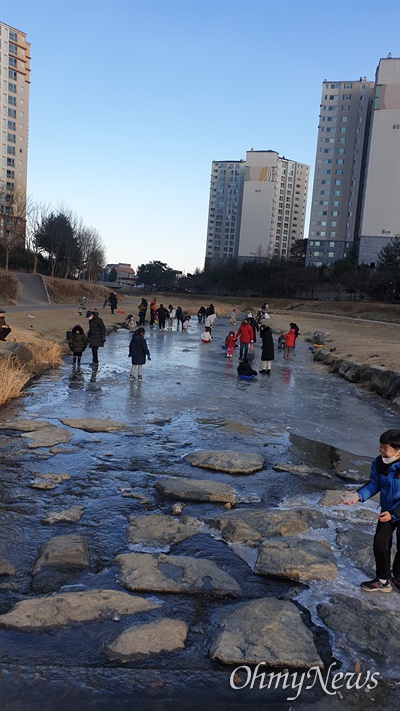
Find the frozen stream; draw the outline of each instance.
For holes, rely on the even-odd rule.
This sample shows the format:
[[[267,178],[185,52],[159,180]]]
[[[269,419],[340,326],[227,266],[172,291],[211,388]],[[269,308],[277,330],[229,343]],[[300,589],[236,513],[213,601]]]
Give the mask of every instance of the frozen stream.
[[[113,559],[117,553],[127,552],[126,529],[128,515],[144,513],[139,501],[121,496],[128,487],[151,500],[150,510],[171,513],[171,501],[159,499],[152,486],[164,475],[192,476],[231,483],[248,507],[311,505],[318,499],[315,487],[300,477],[271,470],[280,461],[317,466],[321,469],[369,472],[370,459],[376,455],[379,433],[399,426],[399,411],[389,403],[314,364],[307,344],[300,340],[291,361],[283,361],[283,352],[276,350],[271,377],[261,376],[250,382],[237,379],[238,348],[231,363],[221,347],[230,328],[226,319],[217,320],[211,345],[200,343],[202,328],[193,317],[190,332],[145,330],[152,360],[144,366],[143,382],[129,381],[128,332],[112,334],[99,352],[100,368],[92,372],[89,351],[84,352],[82,370],[73,369],[71,358],[35,382],[18,402],[2,409],[1,422],[20,418],[45,419],[58,426],[63,417],[98,417],[125,423],[129,431],[98,435],[76,430],[70,444],[62,447],[69,453],[53,454],[46,449],[27,449],[26,441],[6,430],[0,434],[3,459],[0,471],[0,558],[6,558],[17,568],[16,591],[0,592],[1,613],[7,611],[19,600],[32,595],[30,573],[39,544],[58,534],[78,533],[88,539],[92,570],[78,581],[84,587],[118,587]],[[260,696],[233,698],[227,683],[229,672],[221,665],[209,664],[206,627],[225,603],[186,596],[165,595],[163,601],[170,612],[188,620],[192,631],[186,652],[167,655],[123,667],[107,661],[101,651],[99,639],[117,634],[114,621],[40,635],[0,632],[0,657],[4,671],[0,680],[0,697],[7,700],[1,711],[52,711],[56,709],[108,709],[112,703],[116,709],[197,709],[191,697],[194,690],[200,699],[217,698],[219,704],[209,708],[249,708]],[[249,552],[232,549],[216,537],[197,535],[174,547],[174,554],[200,555],[213,559],[241,582],[246,600],[271,595],[295,597],[292,582],[253,575]],[[194,449],[235,449],[263,455],[267,468],[247,478],[191,468],[181,457]],[[309,624],[321,625],[314,608],[333,587],[321,583],[308,586],[296,585],[297,604],[309,611]],[[333,589],[348,595],[359,595],[357,585],[364,576],[354,567],[339,561],[339,575]],[[51,491],[32,490],[27,486],[35,475],[50,472],[69,472],[72,480]],[[78,504],[86,509],[79,523],[44,525],[41,520],[50,512]],[[335,658],[347,665],[352,656],[321,627],[321,652],[328,661],[331,647]],[[184,512],[192,516],[223,509],[221,505],[187,502]],[[383,601],[387,609],[398,610],[399,596],[392,594]],[[259,371],[260,343],[255,344],[253,366]],[[335,551],[334,523],[325,534]],[[275,708],[289,708],[277,695]],[[142,700],[137,706],[132,702],[131,693]],[[393,678],[393,670],[386,669],[386,676]]]

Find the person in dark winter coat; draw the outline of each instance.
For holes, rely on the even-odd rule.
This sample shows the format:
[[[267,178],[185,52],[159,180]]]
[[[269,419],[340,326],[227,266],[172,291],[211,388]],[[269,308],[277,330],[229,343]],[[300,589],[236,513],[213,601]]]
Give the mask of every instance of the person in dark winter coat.
[[[176,310],[176,314],[175,314],[177,321],[177,328],[179,331],[180,324],[181,322],[182,326],[182,331],[183,329],[183,312],[181,307],[179,305]]]
[[[144,327],[145,323],[146,316],[148,305],[148,301],[144,298],[142,298],[141,302],[138,308],[139,316],[139,325]]]
[[[106,340],[106,329],[103,320],[99,316],[97,311],[93,311],[89,317],[89,329],[87,337],[88,343],[92,350],[93,361],[92,366],[98,367],[98,348],[103,347]]]
[[[272,360],[274,360],[274,345],[271,327],[262,325],[260,328],[260,334],[262,342],[261,362],[262,368],[259,372],[264,375],[265,374],[270,376],[271,372]]]
[[[133,334],[129,347],[129,356],[132,360],[132,365],[130,373],[130,379],[133,380],[135,379],[136,368],[138,368],[138,380],[142,381],[143,366],[146,361],[146,357],[151,360],[150,352],[149,352],[146,340],[144,337],[145,331],[141,326]]]
[[[237,370],[239,376],[252,377],[256,376],[258,372],[251,368],[251,366],[246,357],[245,357],[242,362],[239,363]]]
[[[11,332],[11,328],[9,326],[6,322],[5,317],[5,312],[2,308],[0,311],[0,340],[2,341],[6,340],[7,335]]]
[[[167,317],[168,319],[169,317],[169,311],[162,305],[164,304],[160,304],[159,308],[157,309],[156,313],[158,317],[158,326],[160,330],[164,330]]]
[[[78,324],[79,325],[74,326],[71,332],[71,337],[69,340],[69,347],[73,353],[73,364],[75,365],[77,361],[78,368],[81,364],[81,359],[83,351],[87,348],[87,339],[82,327]]]
[[[118,300],[117,295],[115,292],[111,292],[109,296],[108,301],[111,310],[111,314],[114,314],[114,310],[117,309],[118,304]]]
[[[255,343],[257,339],[257,332],[259,329],[259,325],[255,318],[253,317],[252,312],[248,313],[247,319],[253,330],[253,342]]]

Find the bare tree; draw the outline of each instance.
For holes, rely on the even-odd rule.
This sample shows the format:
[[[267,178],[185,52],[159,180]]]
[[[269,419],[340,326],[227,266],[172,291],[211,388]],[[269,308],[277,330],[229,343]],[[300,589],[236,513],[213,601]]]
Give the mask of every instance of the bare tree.
[[[38,256],[42,253],[42,249],[40,245],[39,236],[43,223],[44,223],[51,211],[51,206],[41,202],[34,202],[32,199],[31,208],[27,213],[26,230],[26,246],[33,256],[33,273],[37,273]]]
[[[7,190],[5,184],[0,185],[0,244],[2,244],[5,250],[5,269],[8,270],[9,266],[9,258],[11,250],[18,245],[25,246],[26,219],[27,213],[27,201],[25,192],[18,189],[14,191]]]

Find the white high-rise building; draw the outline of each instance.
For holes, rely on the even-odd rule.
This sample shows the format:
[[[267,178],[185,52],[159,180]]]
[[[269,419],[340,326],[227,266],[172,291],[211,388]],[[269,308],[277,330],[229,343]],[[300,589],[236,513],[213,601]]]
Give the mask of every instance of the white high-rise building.
[[[375,266],[379,252],[397,235],[400,234],[400,58],[393,58],[389,55],[387,59],[381,59],[377,69],[366,165],[359,234],[358,239],[358,262]]]
[[[266,259],[278,258],[287,259],[291,245],[295,240],[303,238],[309,171],[309,166],[281,157],[274,151],[251,151],[246,152],[246,161],[236,161],[212,162],[206,255],[205,265],[214,265],[235,257],[240,264],[258,257]]]
[[[315,266],[328,265],[347,256],[354,246],[354,236],[357,232],[359,215],[359,199],[362,183],[371,106],[374,83],[361,78],[357,81],[325,81],[322,87],[311,214],[307,251],[306,264]]]
[[[277,258],[286,259],[289,255],[291,244],[295,241],[303,238],[309,173],[309,166],[279,156],[277,152],[271,150],[263,151],[250,150],[246,154],[246,158],[238,253],[238,263],[258,257],[268,259]]]
[[[26,40],[26,34],[3,23],[0,23],[0,52],[1,114],[2,133],[1,148],[1,171],[0,190],[6,204],[1,204],[1,209],[4,214],[10,210],[10,204],[26,200],[27,181],[29,96],[30,78],[30,45]]]

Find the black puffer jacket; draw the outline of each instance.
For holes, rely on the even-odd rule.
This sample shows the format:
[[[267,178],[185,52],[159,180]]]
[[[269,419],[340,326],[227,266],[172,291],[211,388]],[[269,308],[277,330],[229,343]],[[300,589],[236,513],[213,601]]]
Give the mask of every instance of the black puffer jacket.
[[[132,364],[137,365],[143,365],[146,361],[146,356],[150,356],[146,340],[142,334],[134,333],[131,340],[129,348],[129,355],[132,359]]]
[[[89,322],[89,329],[87,339],[90,347],[103,347],[106,340],[106,329],[103,321],[98,315],[94,315]]]

